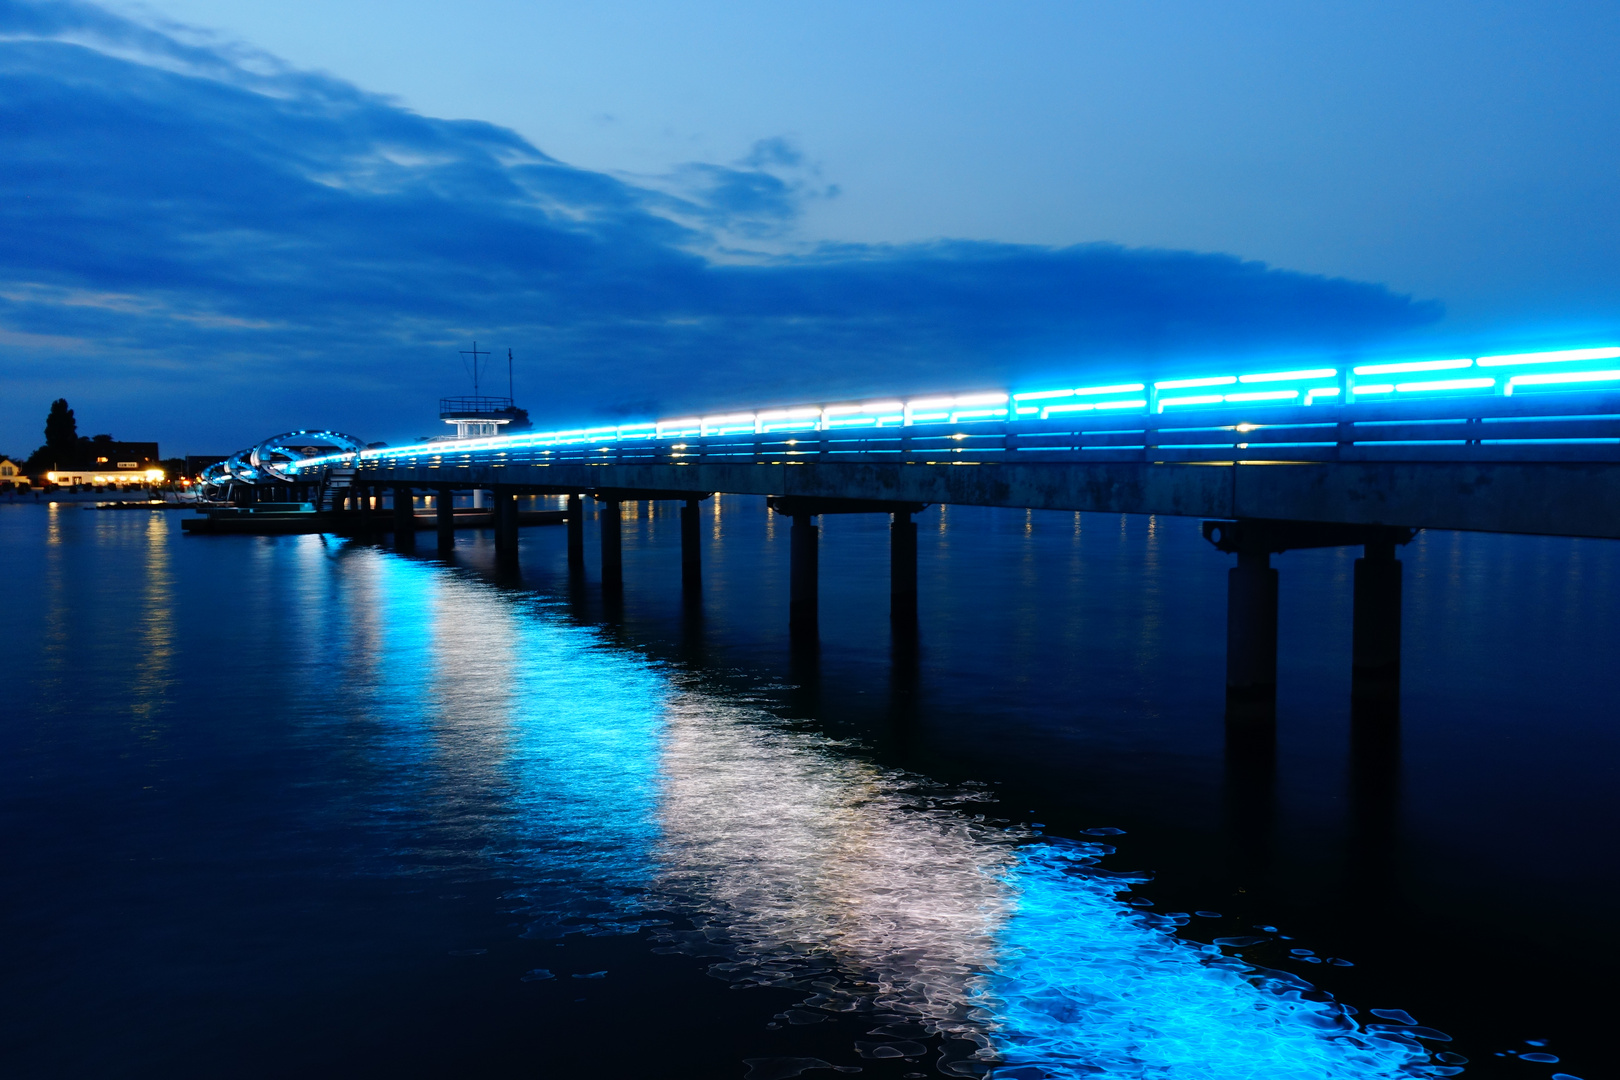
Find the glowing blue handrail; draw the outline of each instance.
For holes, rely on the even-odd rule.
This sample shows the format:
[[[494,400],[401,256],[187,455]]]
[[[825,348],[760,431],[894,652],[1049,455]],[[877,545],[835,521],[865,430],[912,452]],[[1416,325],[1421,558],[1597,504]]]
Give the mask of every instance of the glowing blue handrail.
[[[1327,399],[1343,408],[1368,401],[1460,395],[1513,397],[1517,392],[1599,387],[1606,382],[1620,389],[1620,369],[1611,364],[1620,357],[1620,347],[1604,347],[1364,364],[1345,370],[1332,367],[1212,375],[1081,387],[1016,391],[1007,390],[726,411],[618,425],[573,428],[364,450],[356,454],[336,454],[295,463],[294,472],[333,464],[402,458],[504,453],[517,450],[594,447],[604,453],[631,440],[673,444],[680,440],[813,432],[856,432],[984,422],[1046,421],[1078,413],[1154,414],[1228,404],[1260,408],[1312,406]],[[1442,377],[1411,378],[1433,372]]]

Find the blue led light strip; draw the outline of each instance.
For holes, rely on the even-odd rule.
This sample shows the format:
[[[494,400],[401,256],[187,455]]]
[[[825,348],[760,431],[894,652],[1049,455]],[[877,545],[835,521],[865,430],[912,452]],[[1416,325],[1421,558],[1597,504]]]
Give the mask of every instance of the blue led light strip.
[[[1317,368],[1219,375],[1018,392],[1001,391],[732,411],[621,425],[576,428],[363,450],[361,460],[503,451],[509,449],[592,446],[604,450],[627,439],[665,441],[716,436],[841,431],[861,432],[937,424],[1054,419],[1082,413],[1144,411],[1150,413],[1227,404],[1262,407],[1312,405],[1321,401],[1352,406],[1356,401],[1485,393],[1508,397],[1523,391],[1620,388],[1620,346],[1366,364],[1349,369]],[[352,453],[303,460],[294,469],[354,460]]]

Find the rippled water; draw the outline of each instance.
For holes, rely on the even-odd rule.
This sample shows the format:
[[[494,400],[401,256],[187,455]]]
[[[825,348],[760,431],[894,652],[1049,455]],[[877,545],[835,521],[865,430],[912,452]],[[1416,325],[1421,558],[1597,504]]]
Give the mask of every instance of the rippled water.
[[[1347,838],[1317,821],[1324,811],[1287,785],[1321,783],[1321,744],[1290,754],[1211,752],[1209,698],[1218,696],[1220,639],[1193,635],[1218,610],[1220,557],[1166,537],[1167,524],[986,511],[925,543],[925,630],[919,650],[890,644],[880,614],[881,529],[826,529],[823,648],[792,656],[785,646],[784,536],[751,499],[711,506],[705,608],[679,603],[678,576],[667,573],[677,537],[667,518],[643,513],[626,523],[631,569],[624,608],[562,570],[560,529],[525,533],[522,574],[499,570],[473,534],[450,563],[327,538],[184,538],[171,515],[0,506],[5,551],[32,570],[13,586],[5,650],[15,694],[4,725],[3,808],[12,872],[3,898],[16,943],[2,1048],[20,1075],[535,1072],[538,1076],[1407,1077],[1456,1075],[1552,1076],[1560,1043],[1529,1024],[1484,1035],[1546,990],[1522,986],[1523,1002],[1482,1003],[1468,971],[1431,967],[1460,944],[1433,930],[1421,877],[1400,866],[1422,828],[1446,834],[1422,795],[1390,796],[1404,784],[1387,748],[1340,758],[1351,771]],[[1467,637],[1459,579],[1509,566],[1547,542],[1447,556],[1446,537],[1409,551],[1409,669],[1436,625]],[[1323,846],[1344,847],[1348,874],[1311,924]],[[1590,740],[1577,707],[1614,683],[1596,679],[1571,699],[1577,709],[1542,728]],[[1609,582],[1615,557],[1563,542],[1588,562],[1584,592]],[[1444,679],[1409,676],[1408,699],[1472,697]],[[1579,964],[1541,960],[1565,1000],[1580,1000]],[[1513,911],[1482,876],[1485,893],[1468,921]],[[1394,931],[1405,956],[1378,955],[1372,941]],[[1501,731],[1490,710],[1473,710],[1477,732]],[[1447,1002],[1448,1015],[1420,1018],[1419,1003]],[[1613,879],[1594,844],[1594,883]],[[1487,756],[1484,771],[1509,766],[1511,750]],[[1103,702],[1076,723],[1077,697]]]

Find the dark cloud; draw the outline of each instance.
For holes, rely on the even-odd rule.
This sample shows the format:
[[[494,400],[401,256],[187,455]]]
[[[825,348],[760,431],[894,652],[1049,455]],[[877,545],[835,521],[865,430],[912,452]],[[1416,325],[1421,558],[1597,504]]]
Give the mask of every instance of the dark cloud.
[[[135,25],[88,5],[0,3],[0,359],[11,376],[40,377],[39,356],[59,356],[49,371],[140,403],[179,393],[240,400],[238,443],[274,427],[342,421],[382,436],[418,433],[436,395],[461,390],[457,350],[472,338],[518,351],[526,400],[539,419],[560,421],[833,396],[949,389],[1147,364],[1161,370],[1227,353],[1342,353],[1435,320],[1439,309],[1372,285],[1280,271],[1228,256],[1089,245],[1060,249],[973,242],[745,250],[749,238],[781,237],[806,199],[826,194],[791,141],[764,140],[734,166],[688,165],[667,184],[643,184],[570,167],[492,124],[427,118],[332,78],[284,69],[271,58]]]

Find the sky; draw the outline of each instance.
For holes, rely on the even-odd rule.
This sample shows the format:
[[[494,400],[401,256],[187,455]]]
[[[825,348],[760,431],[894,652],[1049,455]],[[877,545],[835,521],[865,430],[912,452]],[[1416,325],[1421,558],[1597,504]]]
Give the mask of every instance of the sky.
[[[0,453],[33,449],[50,399],[68,396],[85,431],[162,441],[165,454],[225,452],[291,428],[329,426],[392,442],[437,432],[436,397],[471,390],[458,353],[472,344],[514,352],[517,396],[547,426],[872,395],[1067,384],[1124,373],[1170,374],[1255,363],[1620,342],[1620,74],[1612,64],[1620,7],[1591,3],[923,3],[853,4],[416,2],[178,0],[109,4],[0,2]]]

